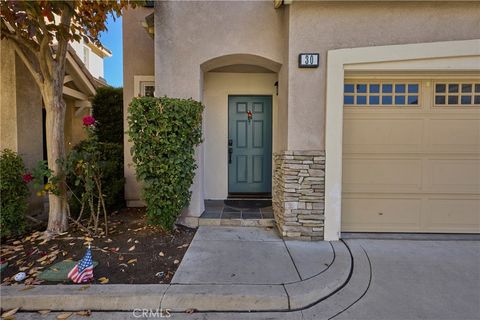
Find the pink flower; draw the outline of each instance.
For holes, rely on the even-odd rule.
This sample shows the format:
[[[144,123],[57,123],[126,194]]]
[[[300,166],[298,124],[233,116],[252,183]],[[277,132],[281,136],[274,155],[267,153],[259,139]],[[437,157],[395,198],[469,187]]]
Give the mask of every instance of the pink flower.
[[[32,181],[33,179],[33,177],[31,173],[27,173],[22,177],[24,182],[24,183],[28,183]]]
[[[84,117],[83,118],[83,125],[88,127],[89,126],[90,126],[94,125],[95,121],[94,117],[93,117],[89,115],[88,115]]]

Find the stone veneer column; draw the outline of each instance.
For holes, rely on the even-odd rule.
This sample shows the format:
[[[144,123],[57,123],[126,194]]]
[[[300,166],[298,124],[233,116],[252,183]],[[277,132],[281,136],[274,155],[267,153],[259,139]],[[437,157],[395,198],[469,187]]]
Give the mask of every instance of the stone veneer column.
[[[285,151],[274,154],[274,170],[272,202],[275,219],[277,227],[284,238],[307,240],[322,240],[324,235],[324,214],[325,170],[325,153],[322,151]]]

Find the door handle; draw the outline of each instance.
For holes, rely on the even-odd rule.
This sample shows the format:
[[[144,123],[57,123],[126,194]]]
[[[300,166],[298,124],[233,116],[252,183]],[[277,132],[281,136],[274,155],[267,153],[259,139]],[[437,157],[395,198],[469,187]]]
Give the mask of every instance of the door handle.
[[[230,165],[232,161],[233,145],[233,139],[228,139],[228,162]]]

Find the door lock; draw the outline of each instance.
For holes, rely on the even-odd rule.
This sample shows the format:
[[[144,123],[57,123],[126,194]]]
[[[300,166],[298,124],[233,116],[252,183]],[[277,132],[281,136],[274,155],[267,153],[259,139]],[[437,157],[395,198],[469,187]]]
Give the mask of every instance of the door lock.
[[[232,162],[233,146],[233,139],[228,139],[228,163],[231,164]]]

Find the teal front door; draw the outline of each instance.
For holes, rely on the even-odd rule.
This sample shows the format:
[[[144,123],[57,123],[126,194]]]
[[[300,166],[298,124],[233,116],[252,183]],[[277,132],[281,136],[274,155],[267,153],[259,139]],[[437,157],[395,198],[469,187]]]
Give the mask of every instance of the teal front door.
[[[272,96],[229,96],[228,107],[229,113],[228,164],[229,193],[233,194],[238,193],[271,193],[272,149]]]

